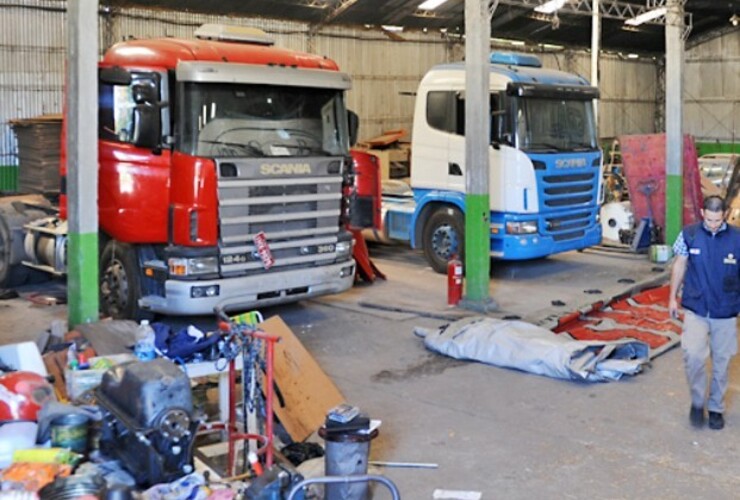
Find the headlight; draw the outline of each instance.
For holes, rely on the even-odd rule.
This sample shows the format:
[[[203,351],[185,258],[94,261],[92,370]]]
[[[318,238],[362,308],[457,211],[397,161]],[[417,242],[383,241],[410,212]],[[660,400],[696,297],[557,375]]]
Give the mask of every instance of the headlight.
[[[506,222],[506,234],[532,234],[537,233],[537,220],[529,221]]]
[[[349,256],[351,252],[352,248],[352,239],[347,241],[341,241],[337,242],[336,247],[336,253],[338,258],[345,258]]]
[[[170,258],[168,261],[169,272],[171,276],[178,276],[182,277],[218,273],[218,261],[217,257],[203,257],[201,258]]]

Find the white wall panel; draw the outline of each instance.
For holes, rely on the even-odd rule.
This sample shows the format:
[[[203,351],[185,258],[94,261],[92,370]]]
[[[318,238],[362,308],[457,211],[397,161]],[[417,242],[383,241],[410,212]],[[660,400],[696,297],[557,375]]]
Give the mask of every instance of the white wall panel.
[[[14,119],[61,112],[62,100],[61,90],[63,83],[65,35],[65,23],[64,4],[57,1],[27,0],[22,3],[0,5],[0,165],[17,165],[16,140],[7,121]]]
[[[740,134],[740,80],[740,32],[736,31],[706,42],[687,51],[685,59],[684,82],[684,127],[685,133],[691,134],[699,141],[737,142]]]

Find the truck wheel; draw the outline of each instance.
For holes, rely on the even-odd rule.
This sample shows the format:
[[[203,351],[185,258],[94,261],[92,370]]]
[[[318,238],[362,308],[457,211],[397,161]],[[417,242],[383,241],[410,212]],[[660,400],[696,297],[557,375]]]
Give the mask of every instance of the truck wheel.
[[[455,254],[462,260],[464,255],[464,221],[461,212],[454,208],[446,207],[436,211],[429,217],[424,226],[422,236],[422,243],[425,256],[432,268],[437,272],[443,274],[447,272],[447,263]]]
[[[135,250],[131,245],[111,240],[106,243],[101,255],[100,266],[100,308],[104,316],[108,316],[114,319],[131,319],[138,320],[152,317],[151,313],[142,309],[138,305],[138,300],[140,296],[140,271]]]
[[[0,287],[7,286],[13,286],[10,282],[11,266],[11,247],[12,243],[10,239],[11,235],[9,230],[4,220],[0,216]]]

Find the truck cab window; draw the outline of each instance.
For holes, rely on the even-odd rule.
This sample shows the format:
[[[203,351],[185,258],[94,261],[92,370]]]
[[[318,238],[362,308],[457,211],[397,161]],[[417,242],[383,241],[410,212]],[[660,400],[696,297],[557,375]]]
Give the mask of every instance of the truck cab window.
[[[178,87],[180,105],[176,148],[185,153],[208,157],[277,157],[342,156],[348,154],[349,149],[347,115],[342,91],[304,87],[249,84],[207,83],[185,82]]]
[[[427,98],[427,122],[432,128],[446,132],[456,133],[457,115],[455,103],[455,93],[451,91],[433,91],[428,93]]]
[[[433,128],[458,135],[465,135],[465,97],[461,92],[447,91],[433,91],[428,93],[427,100],[427,122]],[[503,111],[501,107],[501,99],[499,94],[490,94],[491,126],[490,133],[492,142],[502,142],[501,138],[506,131]]]
[[[151,88],[150,95],[158,96],[158,92],[155,81],[151,78],[140,75],[134,75],[130,85],[114,85],[100,82],[99,87],[99,139],[127,143],[133,142],[134,132],[134,108],[142,103],[136,103],[141,88]]]

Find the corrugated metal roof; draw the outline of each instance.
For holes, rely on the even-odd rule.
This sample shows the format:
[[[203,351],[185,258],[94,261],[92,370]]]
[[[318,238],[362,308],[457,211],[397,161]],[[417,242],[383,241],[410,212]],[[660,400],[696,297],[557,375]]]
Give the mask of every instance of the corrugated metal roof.
[[[327,24],[362,25],[397,25],[410,29],[447,30],[448,34],[456,35],[464,32],[464,0],[449,0],[430,14],[423,15],[417,8],[422,0],[222,0],[216,2],[205,2],[201,0],[101,0],[101,5],[112,7],[144,7],[215,14],[259,16],[308,22],[319,26]],[[588,47],[591,42],[591,18],[586,15],[575,14],[573,8],[561,9],[557,17],[536,15],[532,7],[546,0],[501,0],[492,19],[492,36],[522,40],[532,44],[555,44],[571,46]],[[693,27],[687,41],[689,45],[707,38],[740,28],[731,24],[729,19],[734,15],[740,16],[740,0],[686,0],[685,11],[692,14]],[[648,24],[627,31],[622,21],[605,17],[602,20],[602,48],[612,50],[624,50],[644,52],[664,52],[665,43],[663,26]],[[645,7],[648,0],[602,0],[603,4],[630,4],[637,7]],[[592,0],[569,0],[572,5],[590,5]],[[391,33],[391,37],[403,36]]]

